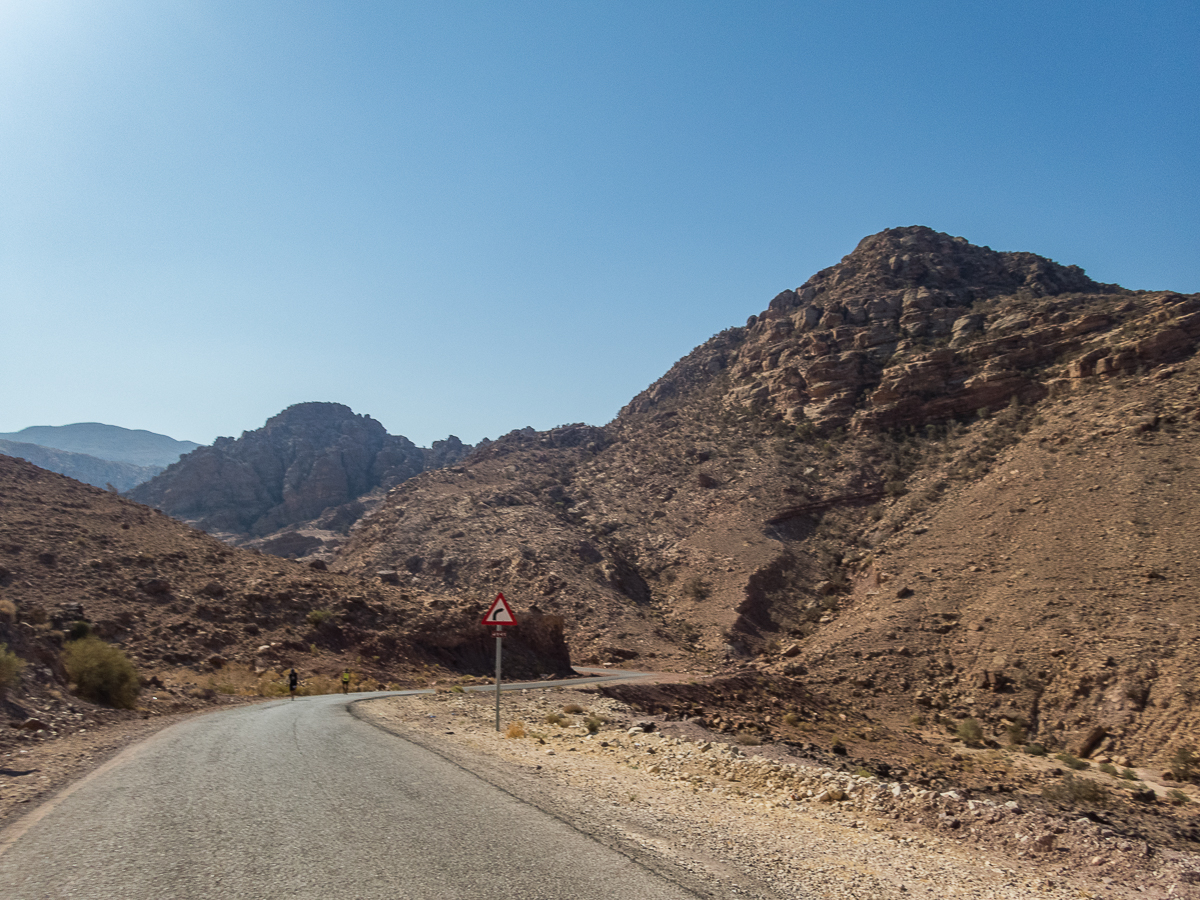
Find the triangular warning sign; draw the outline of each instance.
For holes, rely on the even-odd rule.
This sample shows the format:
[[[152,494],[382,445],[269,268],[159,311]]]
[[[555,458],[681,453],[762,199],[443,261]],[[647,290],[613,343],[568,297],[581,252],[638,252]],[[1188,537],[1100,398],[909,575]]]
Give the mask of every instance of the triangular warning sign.
[[[504,597],[503,593],[499,593],[483,619],[483,625],[505,625],[516,626],[517,622],[515,616]]]

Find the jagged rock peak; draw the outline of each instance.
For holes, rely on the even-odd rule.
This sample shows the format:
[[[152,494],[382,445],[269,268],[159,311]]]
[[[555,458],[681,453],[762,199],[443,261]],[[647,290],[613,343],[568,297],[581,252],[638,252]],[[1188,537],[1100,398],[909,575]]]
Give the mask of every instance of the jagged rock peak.
[[[313,437],[344,432],[347,428],[360,429],[374,436],[386,436],[387,432],[383,425],[368,415],[354,413],[349,406],[333,402],[305,402],[290,406],[268,419],[262,427],[253,431],[244,432],[238,440],[244,440],[252,435],[290,433],[298,436]],[[220,437],[214,443],[214,447],[228,447],[237,442],[231,437]],[[401,441],[411,445],[407,438],[399,436]]]
[[[201,447],[129,495],[208,531],[244,536],[260,536],[319,517],[328,510],[352,504],[372,490],[390,487],[433,467],[451,465],[471,451],[454,436],[422,450],[406,437],[389,434],[379,422],[338,403],[312,402],[292,405],[268,420],[263,427],[234,438],[221,437],[210,447]]]
[[[1106,293],[1120,289],[1093,281],[1077,266],[1066,266],[1029,252],[999,252],[923,226],[896,227],[867,237],[838,264],[819,271],[794,291],[785,291],[772,300],[771,309],[782,313],[808,304],[825,309],[840,303],[855,308],[879,297],[924,289],[924,294],[938,297],[943,305],[962,305],[1000,295],[1020,294],[1035,298],[1073,292]]]

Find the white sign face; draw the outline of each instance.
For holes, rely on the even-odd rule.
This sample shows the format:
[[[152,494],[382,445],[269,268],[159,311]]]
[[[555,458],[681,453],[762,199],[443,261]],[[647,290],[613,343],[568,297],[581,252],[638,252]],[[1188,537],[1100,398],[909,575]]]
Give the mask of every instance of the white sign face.
[[[499,593],[482,621],[486,625],[517,625],[516,618],[504,597],[503,593]]]

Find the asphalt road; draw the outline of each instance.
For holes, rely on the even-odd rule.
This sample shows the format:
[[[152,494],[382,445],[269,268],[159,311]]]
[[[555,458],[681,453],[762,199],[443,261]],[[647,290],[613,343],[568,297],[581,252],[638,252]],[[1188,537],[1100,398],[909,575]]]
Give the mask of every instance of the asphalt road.
[[[323,900],[418,900],[593,900],[634,897],[644,900],[679,900],[696,896],[543,812],[508,795],[449,762],[351,716],[347,702],[384,693],[281,700],[202,716],[183,722],[124,752],[118,759],[39,811],[41,818],[19,821],[0,837],[0,896],[8,900],[55,898],[150,900],[313,898]]]

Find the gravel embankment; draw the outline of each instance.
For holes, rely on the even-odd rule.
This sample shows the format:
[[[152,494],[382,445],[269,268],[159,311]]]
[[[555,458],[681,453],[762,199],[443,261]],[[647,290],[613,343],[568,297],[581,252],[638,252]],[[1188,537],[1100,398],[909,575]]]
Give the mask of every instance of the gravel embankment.
[[[714,895],[772,898],[900,898],[928,896],[1006,900],[1041,896],[1055,900],[1200,897],[1200,855],[1161,849],[1123,837],[1088,819],[1057,819],[1021,806],[1020,800],[974,799],[788,761],[774,746],[751,747],[715,742],[672,723],[660,723],[654,732],[640,732],[628,707],[593,693],[565,690],[533,690],[503,697],[502,724],[520,723],[526,736],[511,738],[496,732],[491,695],[449,692],[431,696],[371,700],[354,707],[363,718],[445,755],[479,775],[609,843],[630,847],[685,869],[715,887]],[[609,722],[589,737],[581,713],[569,714],[565,726],[548,723],[545,717],[574,704]]]

